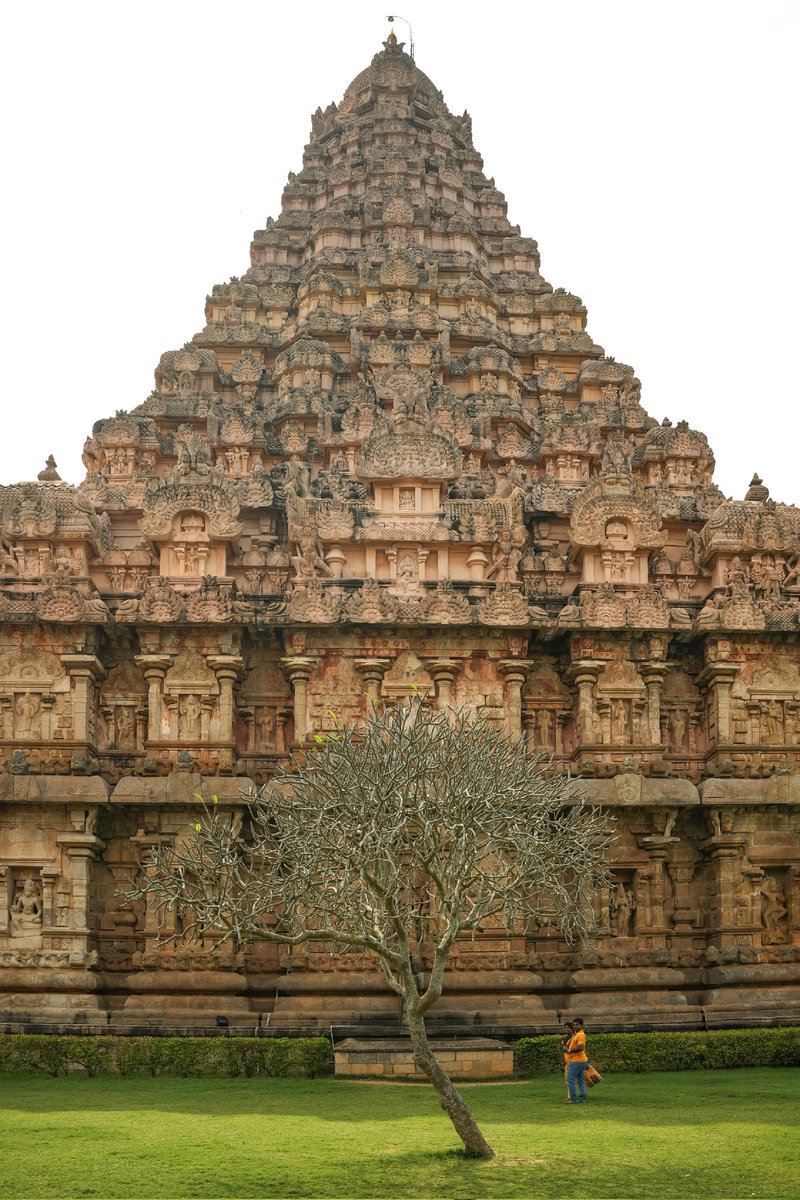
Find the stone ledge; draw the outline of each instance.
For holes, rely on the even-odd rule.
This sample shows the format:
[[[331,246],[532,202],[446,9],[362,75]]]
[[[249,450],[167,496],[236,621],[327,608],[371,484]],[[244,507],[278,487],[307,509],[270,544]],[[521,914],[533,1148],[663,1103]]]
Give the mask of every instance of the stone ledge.
[[[342,1075],[408,1076],[425,1077],[414,1063],[409,1039],[360,1039],[348,1038],[336,1045],[334,1050],[335,1074]],[[431,1039],[430,1046],[447,1073],[459,1077],[484,1078],[507,1076],[513,1074],[513,1047],[501,1041],[487,1038],[454,1038],[450,1039]]]

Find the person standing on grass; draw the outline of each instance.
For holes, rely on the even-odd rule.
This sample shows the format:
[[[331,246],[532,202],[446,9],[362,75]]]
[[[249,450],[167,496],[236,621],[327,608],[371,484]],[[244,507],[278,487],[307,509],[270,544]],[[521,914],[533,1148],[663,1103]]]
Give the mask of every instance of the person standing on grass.
[[[586,1037],[581,1019],[574,1019],[573,1023],[574,1033],[567,1043],[565,1051],[567,1062],[567,1073],[568,1103],[586,1103],[586,1089],[585,1074],[588,1063],[588,1058],[586,1050]]]
[[[563,1028],[563,1035],[560,1043],[564,1061],[564,1072],[565,1086],[567,1086],[567,1102],[569,1102],[569,1091],[567,1081],[568,1061],[567,1046],[574,1033],[574,1026],[572,1022],[565,1022]]]

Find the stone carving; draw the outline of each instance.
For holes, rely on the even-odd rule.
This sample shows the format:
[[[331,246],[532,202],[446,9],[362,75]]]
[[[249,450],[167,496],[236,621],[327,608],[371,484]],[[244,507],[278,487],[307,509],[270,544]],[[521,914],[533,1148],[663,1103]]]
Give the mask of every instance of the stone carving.
[[[291,621],[307,624],[330,624],[338,619],[341,607],[341,600],[329,590],[325,590],[317,577],[313,575],[307,578],[304,587],[292,593],[287,610],[287,615]]]
[[[333,726],[331,710],[357,724],[366,719],[365,698],[390,704],[421,691],[428,703],[480,713],[578,777],[589,798],[616,816],[612,885],[596,898],[597,929],[580,945],[566,946],[546,920],[524,940],[489,928],[457,954],[459,1008],[529,1026],[541,1024],[536,987],[520,987],[498,1008],[496,982],[533,969],[548,994],[567,996],[590,965],[596,1018],[625,1021],[620,970],[658,973],[637,992],[637,1020],[694,1026],[738,1013],[792,1019],[800,882],[795,845],[800,747],[800,507],[774,502],[758,476],[740,499],[726,500],[712,481],[714,458],[706,438],[683,421],[652,420],[633,368],[606,356],[590,337],[581,299],[542,280],[537,245],[509,223],[503,194],[483,175],[468,116],[456,117],[403,49],[389,41],[336,104],[315,114],[302,169],[288,180],[281,215],[255,234],[248,271],[211,290],[206,329],[158,362],[154,391],[135,409],[96,422],[83,449],[88,478],[75,489],[49,464],[35,481],[0,487],[0,965],[36,970],[36,991],[12,991],[20,1021],[50,1019],[49,991],[118,1028],[135,1021],[184,1028],[197,1008],[197,971],[207,968],[213,995],[226,993],[228,969],[269,979],[277,964],[264,947],[222,960],[219,951],[157,946],[156,914],[122,907],[111,895],[150,846],[178,836],[197,790],[237,806],[249,783],[264,784],[294,746]],[[272,1018],[319,1019],[330,1005],[312,981],[323,955],[309,963]],[[174,972],[166,1002],[135,983],[141,970]],[[61,973],[97,966],[96,992],[85,993]],[[768,1001],[768,964],[784,972],[780,1002]],[[715,963],[736,967],[712,987],[703,972]],[[364,989],[348,982],[340,1003]]]
[[[610,904],[610,923],[612,935],[616,937],[629,937],[631,930],[631,924],[636,905],[636,895],[634,890],[626,887],[620,880],[612,890]]]
[[[165,577],[159,577],[148,581],[148,585],[141,599],[138,603],[138,615],[141,620],[151,623],[157,624],[178,622],[183,616],[185,611],[184,605],[178,594]],[[118,620],[121,613],[117,610]]]
[[[36,937],[41,933],[43,912],[42,899],[40,888],[33,879],[29,878],[24,881],[22,890],[18,892],[10,908],[10,920],[9,925],[11,938],[23,938]]]
[[[347,619],[355,623],[373,623],[390,622],[397,619],[399,610],[397,599],[386,590],[381,588],[375,579],[367,579],[362,587],[349,598],[344,607],[344,613]]]

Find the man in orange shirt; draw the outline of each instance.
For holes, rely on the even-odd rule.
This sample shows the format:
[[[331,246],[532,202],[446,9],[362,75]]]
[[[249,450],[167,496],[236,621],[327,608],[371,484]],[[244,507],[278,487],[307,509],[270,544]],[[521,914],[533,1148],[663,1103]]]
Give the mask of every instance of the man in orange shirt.
[[[567,1084],[569,1095],[568,1103],[586,1103],[586,1089],[585,1074],[588,1063],[588,1057],[586,1051],[586,1037],[581,1019],[573,1020],[574,1032],[565,1048],[565,1052],[567,1064]]]

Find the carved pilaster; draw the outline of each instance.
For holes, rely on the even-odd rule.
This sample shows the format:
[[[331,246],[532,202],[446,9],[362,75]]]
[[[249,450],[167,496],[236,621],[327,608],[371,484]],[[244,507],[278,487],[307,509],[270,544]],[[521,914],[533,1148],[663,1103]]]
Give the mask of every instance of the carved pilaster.
[[[56,841],[66,854],[69,861],[69,873],[72,889],[72,934],[83,938],[83,949],[87,948],[85,939],[90,935],[90,878],[91,864],[95,857],[105,849],[105,843],[90,832],[73,832],[58,835]]]
[[[207,656],[207,663],[215,673],[220,689],[219,709],[220,727],[220,741],[233,744],[234,688],[236,683],[241,676],[244,665],[243,659],[236,655],[220,654]]]
[[[727,745],[732,741],[730,707],[731,689],[740,665],[728,662],[714,662],[708,664],[698,677],[698,684],[707,690],[716,733],[714,740],[717,745]]]
[[[165,654],[143,654],[136,656],[135,661],[142,671],[148,686],[147,740],[151,742],[160,740],[161,736],[162,710],[163,699],[162,692],[163,681],[172,663],[172,656]]]
[[[60,659],[71,678],[72,716],[75,740],[81,742],[93,741],[96,694],[96,682],[103,678],[107,672],[97,656],[86,654],[61,654]]]
[[[498,665],[506,683],[506,730],[510,737],[516,741],[522,737],[522,688],[533,665],[533,660],[511,659],[500,661]]]
[[[381,688],[383,677],[391,664],[391,660],[387,658],[360,658],[353,660],[354,667],[363,677],[367,703],[366,710],[368,720],[381,701]]]
[[[642,667],[641,672],[646,687],[647,707],[648,741],[650,745],[657,745],[661,743],[661,697],[664,679],[667,669],[666,663],[649,663]]]
[[[453,706],[453,690],[456,678],[462,666],[462,660],[450,658],[434,658],[425,660],[426,666],[436,688],[436,706],[439,711],[452,712]]]
[[[293,690],[294,706],[294,737],[297,742],[304,742],[309,732],[308,719],[308,683],[317,664],[317,658],[296,656],[281,659],[282,665]]]
[[[602,661],[592,660],[581,660],[572,664],[568,672],[568,678],[575,683],[578,689],[578,716],[579,738],[582,745],[592,745],[595,741],[593,725],[593,690],[604,665]]]

